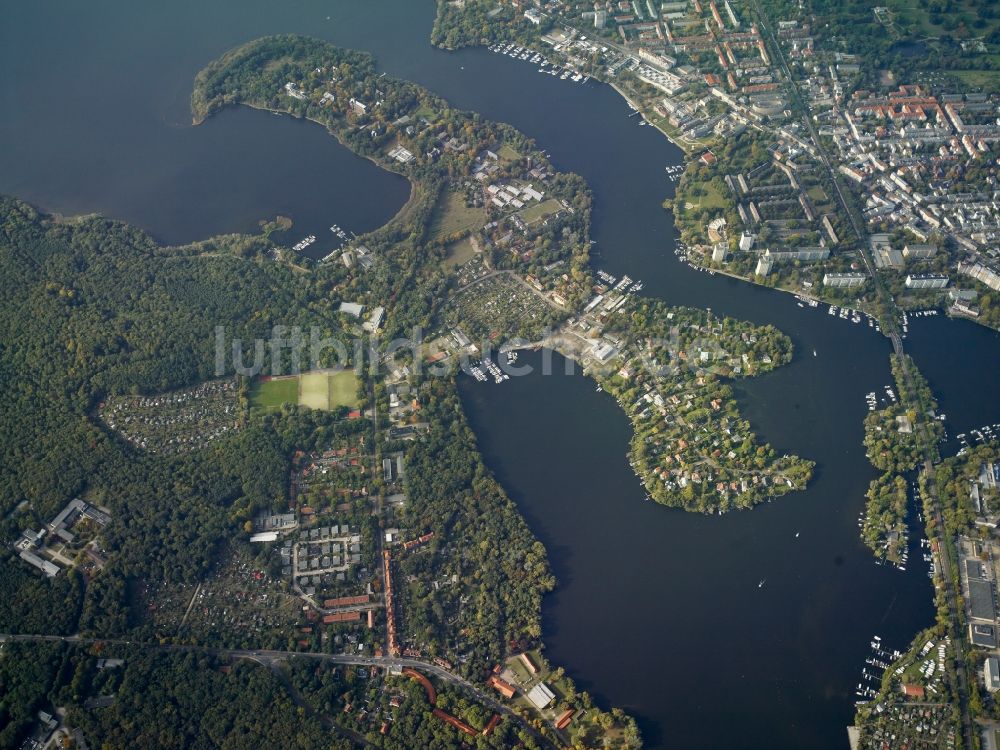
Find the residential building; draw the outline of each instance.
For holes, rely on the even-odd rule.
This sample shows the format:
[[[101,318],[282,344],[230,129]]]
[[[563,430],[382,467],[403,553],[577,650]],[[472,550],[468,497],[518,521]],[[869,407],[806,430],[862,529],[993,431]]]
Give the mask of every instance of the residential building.
[[[909,289],[938,289],[945,288],[949,282],[949,277],[936,274],[909,274],[905,280],[905,287]]]
[[[937,249],[934,245],[924,244],[907,244],[903,250],[903,255],[907,260],[922,259],[928,259],[933,257],[936,253]]]
[[[755,274],[762,277],[766,277],[771,272],[773,265],[773,260],[765,255],[759,257],[755,271]]]
[[[980,262],[968,263],[960,262],[958,266],[959,273],[970,277],[979,281],[990,288],[996,291],[1000,291],[1000,272],[989,266]]]
[[[845,273],[828,273],[824,274],[823,281],[824,286],[843,288],[847,288],[861,286],[865,284],[867,280],[867,275],[860,272],[849,272]]]
[[[543,18],[539,11],[533,8],[524,11],[524,19],[537,26],[540,25]]]

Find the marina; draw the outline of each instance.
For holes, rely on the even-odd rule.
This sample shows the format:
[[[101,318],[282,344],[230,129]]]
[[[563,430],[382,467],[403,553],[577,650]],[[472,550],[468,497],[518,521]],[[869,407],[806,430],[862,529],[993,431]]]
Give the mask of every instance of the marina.
[[[302,252],[311,245],[316,242],[316,235],[309,235],[297,243],[292,247],[293,251],[298,252]]]
[[[488,50],[496,54],[504,55],[518,61],[526,62],[532,65],[537,65],[537,72],[577,83],[587,83],[591,77],[571,68],[561,66],[551,62],[540,54],[531,50],[512,44],[502,44],[489,45]],[[555,49],[560,52],[562,50],[558,44]]]
[[[865,660],[865,665],[862,669],[861,680],[855,688],[855,694],[858,698],[857,704],[865,703],[876,697],[881,687],[883,675],[890,665],[903,654],[897,650],[889,651],[884,647],[880,636],[875,635],[869,643],[870,653]]]
[[[510,379],[509,374],[503,371],[500,366],[487,357],[463,367],[463,371],[470,375],[478,382],[487,382],[491,377],[495,384],[500,384]],[[517,361],[517,352],[511,352],[506,355],[508,365]]]
[[[993,423],[971,428],[966,432],[960,433],[955,436],[961,447],[957,455],[964,455],[971,446],[982,445],[988,442],[996,440],[1000,433],[1000,423]]]
[[[685,170],[685,165],[669,165],[664,168],[671,183],[679,181]],[[645,125],[645,122],[641,123]]]

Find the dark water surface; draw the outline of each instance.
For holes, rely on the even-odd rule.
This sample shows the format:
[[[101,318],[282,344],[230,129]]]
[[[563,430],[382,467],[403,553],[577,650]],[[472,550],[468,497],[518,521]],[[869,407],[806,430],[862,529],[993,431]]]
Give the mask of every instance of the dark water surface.
[[[931,587],[918,554],[906,574],[877,566],[859,540],[856,522],[872,471],[861,448],[864,394],[890,383],[888,342],[869,329],[799,306],[789,296],[693,271],[674,260],[672,221],[660,202],[673,190],[662,168],[680,162],[680,152],[649,127],[639,127],[619,95],[599,84],[578,85],[536,74],[535,67],[475,49],[450,55],[428,46],[434,3],[415,0],[332,1],[188,0],[154,5],[114,0],[7,3],[0,37],[0,190],[61,213],[98,212],[135,223],[163,242],[179,243],[227,231],[252,231],[260,219],[286,214],[295,220],[294,235],[315,234],[328,244],[332,222],[360,234],[392,217],[409,194],[406,181],[350,154],[315,125],[244,109],[226,111],[192,129],[187,100],[196,70],[234,45],[268,33],[301,32],[374,53],[385,71],[425,85],[457,105],[515,125],[547,148],[556,166],[585,176],[594,191],[595,264],[645,281],[644,293],[777,326],[793,338],[797,354],[792,365],[737,387],[742,407],[763,439],[819,462],[811,488],[747,513],[705,518],[648,504],[626,458],[629,424],[614,402],[583,377],[530,376],[493,387],[462,381],[463,397],[486,458],[548,548],[560,587],[543,605],[549,656],[607,705],[623,705],[638,717],[649,747],[767,749],[844,748],[857,685],[872,634],[899,649],[932,620]],[[995,382],[1000,356],[997,336],[976,326],[936,318],[913,323],[907,345],[938,394],[952,434],[1000,418]]]

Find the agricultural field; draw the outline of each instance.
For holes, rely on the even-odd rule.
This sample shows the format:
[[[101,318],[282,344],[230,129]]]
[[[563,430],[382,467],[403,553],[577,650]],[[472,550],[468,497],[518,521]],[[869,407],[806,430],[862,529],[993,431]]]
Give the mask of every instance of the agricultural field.
[[[468,207],[463,193],[448,190],[443,195],[435,209],[429,230],[430,237],[434,240],[439,240],[463,234],[483,226],[486,222],[486,210],[481,207]]]

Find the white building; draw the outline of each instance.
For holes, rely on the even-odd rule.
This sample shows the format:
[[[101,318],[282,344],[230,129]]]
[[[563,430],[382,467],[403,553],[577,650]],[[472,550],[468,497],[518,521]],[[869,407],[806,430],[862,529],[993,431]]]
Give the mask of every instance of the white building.
[[[363,324],[363,329],[373,332],[378,330],[381,326],[384,320],[385,314],[385,309],[382,307],[377,307],[372,310],[369,320]]]
[[[1000,290],[1000,274],[996,270],[989,266],[979,262],[971,263],[960,262],[958,268],[959,273],[968,276],[977,280],[994,290]]]
[[[739,247],[741,251],[746,252],[752,249],[755,242],[755,238],[753,234],[744,231],[741,235],[739,242]]]
[[[987,659],[984,666],[984,681],[986,689],[990,692],[993,693],[1000,689],[1000,660],[994,656]]]
[[[348,314],[356,317],[360,317],[364,309],[364,305],[358,303],[342,302],[339,307],[339,312]]]
[[[532,704],[540,711],[550,705],[555,700],[555,695],[545,683],[540,682],[527,693],[527,697]]]
[[[540,25],[542,18],[541,14],[537,10],[532,8],[525,11],[524,16],[525,19],[535,25]]]
[[[847,273],[828,273],[824,274],[823,281],[824,286],[846,288],[860,286],[866,283],[867,279],[867,275],[860,272],[849,272]]]
[[[597,360],[603,363],[608,361],[618,355],[618,350],[607,341],[600,340],[595,342],[592,347],[593,355]]]
[[[949,277],[935,274],[909,274],[905,280],[905,287],[911,289],[938,289],[945,288],[949,282]]]

